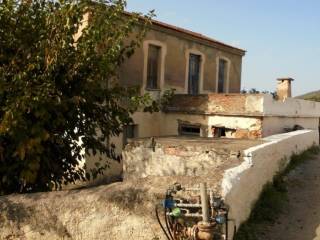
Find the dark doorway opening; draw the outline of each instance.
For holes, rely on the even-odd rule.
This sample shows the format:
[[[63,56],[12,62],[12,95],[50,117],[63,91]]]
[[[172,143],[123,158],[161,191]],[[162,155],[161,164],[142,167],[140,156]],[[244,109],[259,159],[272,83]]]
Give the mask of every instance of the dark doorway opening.
[[[211,128],[211,132],[213,137],[226,137],[226,128],[224,127],[220,127],[212,126]]]

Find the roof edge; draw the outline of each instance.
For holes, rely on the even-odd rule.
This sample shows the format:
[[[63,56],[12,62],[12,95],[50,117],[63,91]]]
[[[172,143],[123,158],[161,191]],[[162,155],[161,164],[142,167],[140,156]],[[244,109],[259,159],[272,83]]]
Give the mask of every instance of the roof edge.
[[[152,24],[157,25],[157,26],[173,30],[174,31],[186,34],[193,37],[203,40],[216,44],[221,45],[228,48],[238,51],[242,54],[240,55],[245,55],[246,51],[246,50],[239,48],[233,46],[217,40],[206,36],[202,34],[186,29],[176,26],[162,22],[161,21],[152,19],[152,21],[151,19]]]
[[[169,29],[176,32],[182,33],[195,38],[206,41],[210,43],[216,44],[236,51],[242,56],[244,56],[246,52],[246,50],[232,46],[232,45],[224,43],[224,42],[211,38],[199,33],[183,28],[157,20],[153,19],[151,19],[152,26],[153,25],[155,25],[160,27],[163,28]],[[124,14],[129,16],[134,14],[134,12],[132,12],[124,11]],[[139,16],[139,17],[142,21],[144,18],[143,16]]]

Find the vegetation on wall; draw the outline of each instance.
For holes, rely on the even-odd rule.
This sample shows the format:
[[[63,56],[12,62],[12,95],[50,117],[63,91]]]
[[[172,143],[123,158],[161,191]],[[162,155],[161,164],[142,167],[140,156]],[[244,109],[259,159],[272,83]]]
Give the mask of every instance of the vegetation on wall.
[[[262,91],[258,90],[255,88],[251,88],[250,90],[246,90],[246,89],[241,90],[241,93],[244,94],[271,94],[275,100],[276,99],[278,98],[276,90],[275,92],[266,91]]]
[[[320,91],[316,91],[314,92],[308,93],[301,96],[297,97],[298,98],[306,100],[315,101],[320,102]]]
[[[81,180],[86,180],[102,171],[107,166],[99,166],[90,174],[78,166],[85,154],[94,154],[100,152],[116,159],[112,146],[109,140],[110,136],[118,136],[123,126],[132,122],[130,115],[139,108],[146,107],[148,111],[158,110],[159,106],[148,96],[140,96],[137,87],[125,88],[117,84],[117,71],[122,62],[133,54],[134,50],[138,47],[153,14],[150,13],[142,18],[140,14],[122,15],[127,2],[123,0],[87,1],[57,0],[37,0],[29,1],[8,0],[0,2],[0,195],[15,192],[24,192],[43,191],[59,188],[64,184]],[[85,22],[83,16],[90,12],[89,22]],[[128,42],[128,35],[134,40]]]

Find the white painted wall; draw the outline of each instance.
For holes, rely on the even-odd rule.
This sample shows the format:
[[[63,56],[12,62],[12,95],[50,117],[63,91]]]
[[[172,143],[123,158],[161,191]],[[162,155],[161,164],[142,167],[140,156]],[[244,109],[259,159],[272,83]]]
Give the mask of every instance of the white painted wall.
[[[262,131],[263,137],[265,137],[285,132],[285,128],[290,128],[292,129],[295,125],[299,125],[305,129],[314,130],[318,130],[319,124],[319,118],[303,117],[264,117],[263,120],[263,124]]]
[[[223,126],[227,128],[234,129],[247,129],[251,131],[254,130],[261,130],[261,122],[260,118],[248,117],[242,116],[244,117],[230,116],[211,116],[210,115],[208,124],[211,126]]]
[[[246,97],[246,101],[245,106],[246,112],[251,113],[263,112],[263,108],[264,96],[266,95],[262,94],[247,94]]]
[[[281,169],[283,169],[288,162],[292,153],[300,153],[315,144],[319,144],[319,135],[318,131],[306,130],[302,130],[293,132],[271,136],[263,139],[268,142],[261,145],[250,148],[244,151],[246,156],[244,162],[240,165],[234,168],[225,171],[222,182],[222,195],[230,206],[230,218],[235,219],[235,223],[237,227],[248,218],[254,204],[258,198],[263,188],[266,183],[272,181],[274,175]],[[230,230],[231,238],[234,232]],[[230,229],[233,229],[232,223]]]
[[[319,102],[309,101],[298,99],[292,98],[288,98],[283,101],[278,101],[273,99],[271,95],[267,94],[264,95],[263,106],[263,115],[266,116],[275,116],[298,117],[320,117],[320,104]]]

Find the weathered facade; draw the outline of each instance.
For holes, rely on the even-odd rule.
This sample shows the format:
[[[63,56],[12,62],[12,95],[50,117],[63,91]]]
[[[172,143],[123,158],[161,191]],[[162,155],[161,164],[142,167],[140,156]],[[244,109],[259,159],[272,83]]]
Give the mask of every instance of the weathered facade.
[[[160,93],[167,89],[175,88],[177,94],[192,94],[215,93],[239,93],[241,85],[241,73],[242,57],[246,54],[244,50],[236,48],[196,33],[156,21],[154,21],[147,33],[141,47],[135,51],[135,54],[128,60],[124,64],[121,69],[120,76],[120,81],[126,85],[137,85],[141,86],[142,92]],[[152,79],[152,71],[151,67],[154,67],[156,76]],[[152,55],[155,55],[154,66],[151,65],[152,61]],[[155,84],[150,84],[153,79]],[[192,84],[194,89],[190,89]]]
[[[149,93],[153,98],[158,99],[166,90],[174,89],[177,96],[184,95],[192,101],[193,97],[209,94],[213,94],[240,93],[241,85],[241,76],[242,58],[245,54],[244,50],[229,45],[196,33],[157,21],[153,21],[148,31],[140,46],[131,57],[124,62],[119,72],[119,80],[122,86],[140,86],[142,94]],[[191,123],[191,125],[201,126],[203,133],[201,136],[211,136],[208,133],[208,118],[202,115],[174,113],[165,112],[151,113],[138,112],[133,115],[134,124],[126,127],[120,136],[111,138],[111,142],[115,143],[119,155],[130,138],[136,138],[157,136],[178,135],[182,134],[181,130],[186,123]],[[122,163],[110,161],[110,167],[106,172],[107,178],[111,180],[121,175]],[[94,157],[87,157],[86,163],[89,168],[95,167],[95,162],[99,161],[99,155]]]
[[[141,93],[148,93],[155,98],[159,98],[165,90],[174,89],[177,95],[183,94],[189,96],[191,101],[193,96],[199,96],[203,94],[236,93],[240,93],[241,83],[241,76],[242,58],[245,54],[244,50],[237,48],[199,34],[160,22],[152,20],[152,24],[143,41],[140,48],[136,49],[134,55],[123,64],[119,74],[121,84],[129,86],[141,86]],[[169,114],[166,112],[152,114],[144,113],[137,113],[132,116],[136,124],[128,127],[131,133],[119,137],[123,147],[127,141],[126,137],[144,137],[174,135],[180,135],[178,130],[181,126],[176,127],[176,123],[191,122],[197,125],[201,124],[202,116],[184,116]],[[158,127],[153,123],[165,121],[165,127]],[[115,141],[120,142],[116,138]]]
[[[193,32],[156,21],[154,21],[143,42],[141,48],[137,49],[134,55],[123,64],[120,73],[120,81],[125,85],[140,85],[142,93],[150,93],[154,98],[158,98],[167,89],[176,89],[174,98],[163,112],[153,114],[137,113],[132,116],[136,124],[130,126],[130,134],[126,134],[122,137],[123,147],[127,141],[126,137],[144,137],[178,135],[189,135],[207,137],[245,138],[254,139],[288,131],[297,127],[309,129],[318,129],[320,113],[319,105],[314,103],[291,99],[291,78],[284,78],[278,79],[278,99],[273,99],[271,95],[263,94],[240,94],[242,61],[245,51]]]

